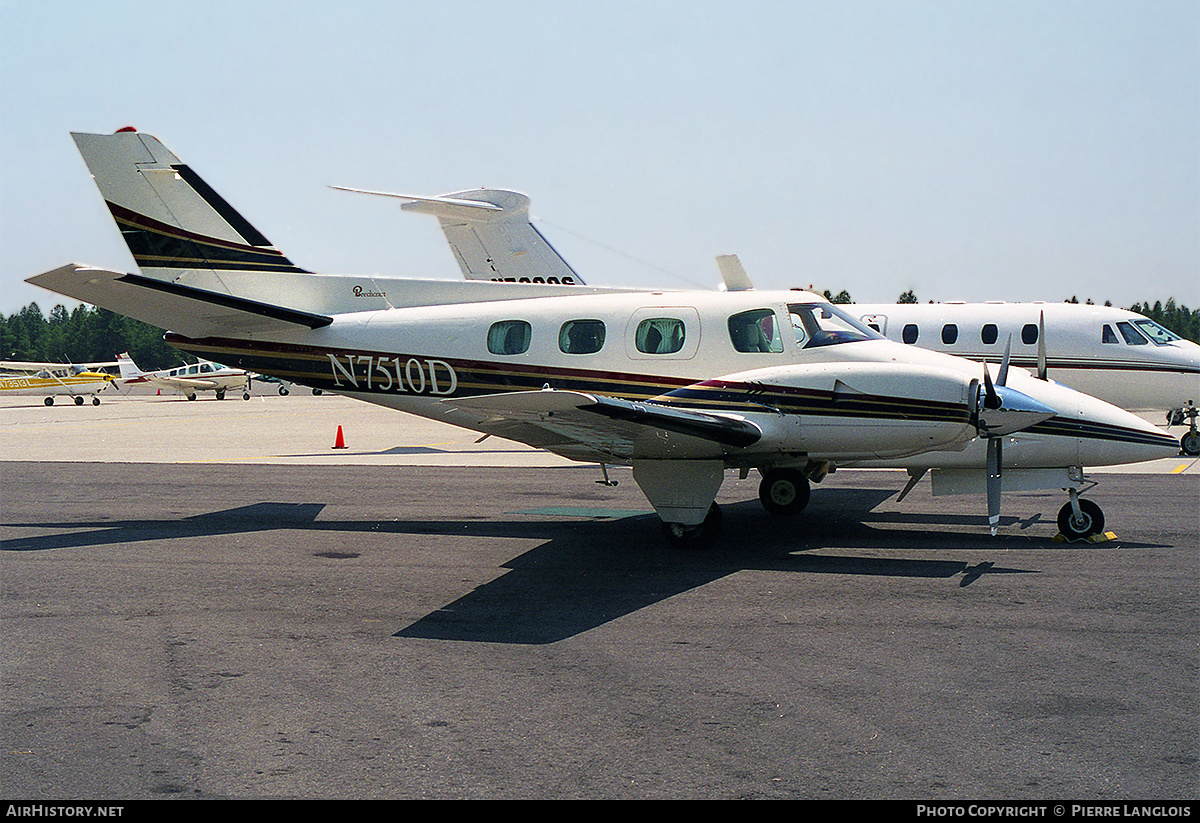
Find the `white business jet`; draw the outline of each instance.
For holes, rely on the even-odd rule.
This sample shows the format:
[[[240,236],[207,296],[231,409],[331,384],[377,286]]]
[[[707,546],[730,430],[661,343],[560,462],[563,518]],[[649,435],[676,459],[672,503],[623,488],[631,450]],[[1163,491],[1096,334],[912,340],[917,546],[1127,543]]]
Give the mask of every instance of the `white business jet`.
[[[195,401],[199,391],[213,391],[217,400],[224,400],[228,389],[240,389],[244,400],[249,400],[250,376],[245,370],[231,368],[205,359],[193,364],[186,364],[171,368],[149,372],[141,371],[127,351],[118,355],[117,362],[120,368],[121,382],[124,386],[150,385],[182,393],[190,400]]]
[[[889,339],[978,361],[1000,362],[1011,344],[1011,365],[1024,368],[1131,411],[1166,411],[1170,425],[1190,424],[1179,441],[1183,453],[1200,456],[1200,433],[1195,425],[1200,398],[1200,346],[1131,311],[1111,307],[1062,303],[952,303],[928,304],[853,304],[842,308]],[[342,190],[401,199],[402,210],[436,216],[465,279],[583,284],[583,279],[550,245],[529,219],[530,198],[515,191],[480,189],[433,197],[396,194],[335,186]],[[753,284],[734,254],[717,258],[726,291],[752,290]]]
[[[126,129],[113,135],[73,135],[142,273],[127,273],[73,264],[30,278],[33,284],[172,330],[167,340],[186,351],[285,379],[539,447],[575,460],[625,465],[663,521],[668,538],[683,545],[709,543],[721,523],[715,497],[727,471],[761,471],[760,498],[770,512],[790,515],[805,507],[810,484],[839,466],[899,466],[919,476],[932,468],[936,490],[986,492],[991,531],[997,528],[1002,490],[1061,487],[1069,493],[1058,523],[1067,537],[1086,537],[1104,530],[1101,509],[1079,495],[1091,485],[1082,467],[1138,462],[1177,454],[1175,440],[1127,411],[1007,365],[991,366],[889,341],[818,296],[803,292],[664,292],[544,283],[384,279],[314,274],[297,267],[155,138]]]

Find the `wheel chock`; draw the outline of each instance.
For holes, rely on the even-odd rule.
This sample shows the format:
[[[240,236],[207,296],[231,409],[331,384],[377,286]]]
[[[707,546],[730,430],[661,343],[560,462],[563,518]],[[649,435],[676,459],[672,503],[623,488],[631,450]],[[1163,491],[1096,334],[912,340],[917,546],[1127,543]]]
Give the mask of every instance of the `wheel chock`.
[[[1094,544],[1116,540],[1118,539],[1117,535],[1111,531],[1105,532],[1074,540],[1069,539],[1060,532],[1053,538],[1053,542],[1085,542]]]

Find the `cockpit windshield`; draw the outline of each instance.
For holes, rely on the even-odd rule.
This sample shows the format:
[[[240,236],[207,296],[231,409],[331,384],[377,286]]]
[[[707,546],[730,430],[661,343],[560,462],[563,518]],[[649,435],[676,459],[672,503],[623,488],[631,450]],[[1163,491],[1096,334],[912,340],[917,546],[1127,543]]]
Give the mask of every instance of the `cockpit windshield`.
[[[858,341],[884,339],[882,335],[859,322],[830,303],[813,302],[789,304],[788,309],[795,335],[797,345],[802,348],[825,346]]]
[[[1133,321],[1136,326],[1153,342],[1158,345],[1166,345],[1182,339],[1179,336],[1158,324],[1151,319],[1138,319]]]

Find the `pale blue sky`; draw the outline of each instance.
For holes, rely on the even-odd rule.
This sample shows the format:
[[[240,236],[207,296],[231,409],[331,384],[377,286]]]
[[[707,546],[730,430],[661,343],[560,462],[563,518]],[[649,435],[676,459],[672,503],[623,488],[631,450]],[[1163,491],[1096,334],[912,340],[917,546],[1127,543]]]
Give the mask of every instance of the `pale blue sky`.
[[[591,284],[716,287],[715,254],[738,253],[759,288],[805,286],[850,291],[857,302],[891,302],[907,288],[924,300],[1061,300],[1072,295],[1121,305],[1170,297],[1200,307],[1200,5],[1193,0],[752,2],[467,2],[225,2],[0,0],[0,150],[0,311],[8,315],[35,299],[44,310],[64,300],[23,283],[24,278],[70,261],[134,269],[67,132],[134,127],[157,135],[298,264],[317,271],[453,278],[459,274],[434,218],[404,214],[394,202],[329,190],[330,183],[426,195],[484,186],[524,190],[543,233]]]

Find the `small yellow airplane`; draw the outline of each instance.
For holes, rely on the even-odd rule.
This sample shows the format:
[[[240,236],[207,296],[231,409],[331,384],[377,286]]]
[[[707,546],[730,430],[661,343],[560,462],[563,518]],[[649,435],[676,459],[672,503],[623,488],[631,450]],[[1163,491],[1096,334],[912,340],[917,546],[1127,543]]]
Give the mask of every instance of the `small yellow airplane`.
[[[44,363],[6,362],[0,365],[8,374],[0,375],[0,397],[15,396],[44,396],[45,405],[50,406],[54,404],[56,396],[72,396],[76,405],[83,405],[85,396],[91,395],[93,405],[99,405],[98,392],[108,387],[114,379],[112,375],[99,371],[93,371],[88,366]]]

